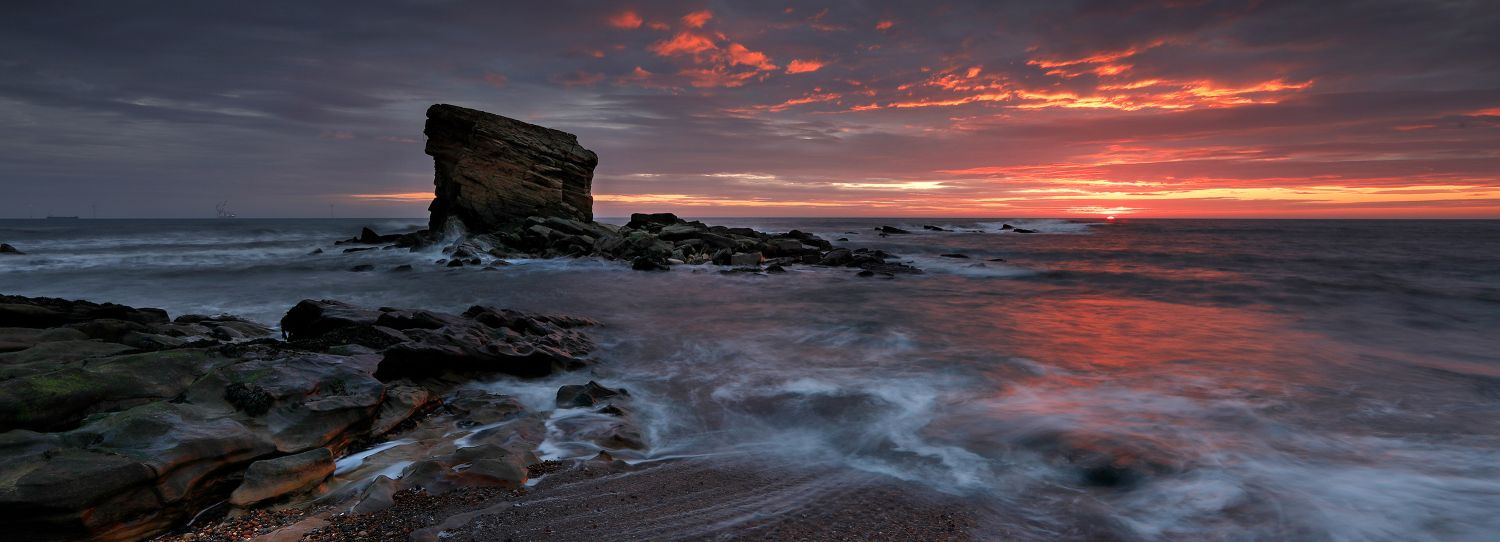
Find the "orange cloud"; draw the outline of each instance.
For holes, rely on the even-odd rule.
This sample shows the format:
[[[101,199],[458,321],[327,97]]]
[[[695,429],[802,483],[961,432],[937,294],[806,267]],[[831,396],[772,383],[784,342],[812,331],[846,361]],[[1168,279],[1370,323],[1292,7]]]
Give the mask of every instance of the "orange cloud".
[[[714,88],[719,87],[730,88],[742,86],[750,79],[756,76],[758,72],[750,71],[734,72],[718,66],[707,68],[691,68],[680,71],[679,75],[687,77],[691,86],[701,88]]]
[[[496,88],[503,88],[508,82],[508,78],[502,74],[491,72],[486,72],[482,79],[488,84]]]
[[[774,70],[778,68],[769,61],[769,57],[761,52],[753,51],[738,43],[731,43],[726,51],[731,65],[741,65],[752,66],[759,70]]]
[[[687,54],[696,54],[716,49],[716,45],[712,39],[703,35],[684,31],[676,34],[672,38],[655,43],[648,47],[651,52],[664,57]]]
[[[1163,45],[1165,41],[1159,40],[1140,47],[1133,47],[1117,51],[1107,51],[1095,53],[1081,57],[1066,59],[1059,59],[1055,57],[1048,59],[1034,59],[1028,60],[1027,64],[1037,66],[1041,68],[1052,68],[1073,66],[1081,64],[1098,64],[1107,63],[1137,55],[1141,52]]]
[[[877,23],[874,28],[881,31],[891,29],[894,25],[894,21],[888,20],[882,20]]]
[[[733,109],[728,111],[734,113],[745,113],[761,111],[778,112],[800,105],[824,102],[836,101],[843,97],[839,94],[830,92],[828,93],[810,93],[802,97],[790,99],[777,104],[767,105],[752,106],[745,108]]]
[[[681,19],[684,25],[690,28],[702,28],[707,22],[713,18],[712,12],[708,10],[701,10],[684,15]]]
[[[632,11],[628,10],[611,16],[607,19],[608,24],[613,27],[623,29],[635,29],[641,27],[643,20],[639,15]]]
[[[786,73],[790,74],[807,73],[818,71],[826,64],[817,60],[806,60],[794,59],[787,65]]]

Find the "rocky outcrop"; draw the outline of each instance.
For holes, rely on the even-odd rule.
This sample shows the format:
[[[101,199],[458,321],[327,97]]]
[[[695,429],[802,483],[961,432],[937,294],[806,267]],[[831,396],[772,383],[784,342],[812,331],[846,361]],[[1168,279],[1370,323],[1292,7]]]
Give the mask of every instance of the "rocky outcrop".
[[[416,456],[396,487],[443,488],[478,485],[519,486],[546,429],[540,416],[525,413],[516,400],[475,390],[454,391],[454,386],[479,373],[541,376],[584,365],[593,343],[581,331],[591,320],[475,307],[461,315],[387,308],[372,310],[332,301],[303,301],[282,320],[290,342],[275,341],[264,327],[228,316],[184,316],[170,321],[164,311],[57,299],[0,296],[0,317],[29,327],[0,327],[0,517],[8,540],[139,540],[183,522],[200,510],[227,499],[234,506],[254,506],[315,492],[334,471],[336,457],[405,427],[439,436],[474,427],[464,447],[449,443]],[[424,426],[420,421],[436,404],[451,405]],[[514,418],[515,424],[486,425]],[[376,498],[360,506],[379,506]]]
[[[342,250],[351,253],[383,248],[425,249],[438,242],[451,241],[436,264],[454,268],[508,265],[503,258],[599,257],[627,262],[636,270],[663,271],[678,263],[732,266],[737,271],[759,271],[762,264],[778,272],[793,264],[826,265],[824,255],[834,249],[829,242],[804,232],[765,233],[746,228],[730,228],[683,220],[671,213],[637,213],[623,227],[593,222],[591,184],[598,156],[579,145],[575,135],[468,108],[439,104],[428,108],[426,152],[435,162],[435,198],[430,207],[429,229],[411,233],[382,235],[366,227],[355,237],[335,243],[365,245]],[[916,268],[886,261],[891,255],[881,255],[875,263],[867,258],[852,262],[849,266],[883,265],[882,273],[916,272]],[[449,223],[461,224],[464,234],[456,240],[447,235]],[[374,271],[374,265],[361,264],[348,268],[355,272]],[[909,232],[887,226],[879,228],[881,235]]]
[[[4,243],[0,243],[0,255],[23,255],[26,254],[13,246],[9,244]]]
[[[575,135],[476,110],[439,103],[428,108],[425,134],[428,139],[425,150],[435,161],[435,198],[430,207],[429,229],[442,232],[450,219],[455,219],[471,232],[488,232],[531,216],[556,217],[588,222],[593,220],[591,188],[593,171],[598,162],[597,154],[579,145]]]

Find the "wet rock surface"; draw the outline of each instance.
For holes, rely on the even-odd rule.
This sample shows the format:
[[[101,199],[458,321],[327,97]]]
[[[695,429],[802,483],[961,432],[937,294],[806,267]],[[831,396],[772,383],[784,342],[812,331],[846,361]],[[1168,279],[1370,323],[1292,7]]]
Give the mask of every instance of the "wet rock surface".
[[[395,492],[415,488],[434,493],[465,487],[520,487],[546,433],[542,418],[508,397],[459,387],[475,377],[543,376],[584,366],[593,342],[581,331],[593,321],[475,306],[461,315],[391,308],[369,309],[333,301],[303,300],[282,319],[287,341],[277,340],[269,328],[230,316],[186,315],[171,321],[164,311],[59,299],[0,296],[7,326],[0,327],[0,511],[10,540],[139,540],[178,526],[202,512],[303,501],[380,510]],[[390,441],[425,443],[404,463],[394,464],[400,482],[349,484],[360,479],[337,476],[337,459]],[[343,469],[356,471],[364,460],[355,460]],[[627,436],[639,432],[627,426],[617,433]]]

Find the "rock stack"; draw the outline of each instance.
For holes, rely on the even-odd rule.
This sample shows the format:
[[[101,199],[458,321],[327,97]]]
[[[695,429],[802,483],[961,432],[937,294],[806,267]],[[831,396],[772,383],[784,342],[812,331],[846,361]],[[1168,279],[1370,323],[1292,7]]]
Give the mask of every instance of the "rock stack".
[[[597,154],[579,145],[575,135],[472,109],[438,103],[428,108],[425,132],[427,139],[425,153],[433,157],[435,166],[435,198],[430,207],[429,229],[441,232],[450,220],[456,220],[470,232],[489,232],[529,216],[554,217],[587,222],[593,221],[591,187]]]
[[[805,232],[765,233],[746,228],[730,228],[683,220],[670,213],[634,214],[627,225],[617,226],[593,222],[591,186],[597,155],[579,145],[575,135],[476,110],[441,104],[428,108],[426,152],[435,159],[435,187],[428,230],[404,235],[381,235],[368,229],[340,244],[368,245],[343,250],[357,253],[384,244],[391,248],[422,249],[441,240],[449,225],[460,225],[465,235],[443,249],[448,256],[437,263],[451,267],[498,264],[482,257],[509,258],[599,257],[628,262],[637,270],[668,270],[672,265],[710,263],[744,270],[765,267],[774,270],[793,264],[849,266],[886,274],[920,272],[916,268],[888,261],[894,256],[878,251],[836,249],[827,241]]]

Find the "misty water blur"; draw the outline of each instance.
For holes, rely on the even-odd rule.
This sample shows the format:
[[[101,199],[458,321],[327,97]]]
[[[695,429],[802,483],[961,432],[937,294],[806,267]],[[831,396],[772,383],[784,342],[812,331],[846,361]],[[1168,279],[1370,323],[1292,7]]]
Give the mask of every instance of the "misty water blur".
[[[0,221],[0,238],[29,254],[0,259],[0,293],[89,299],[164,308],[173,314],[229,312],[272,324],[300,298],[333,298],[367,305],[459,310],[477,304],[584,315],[600,320],[596,373],[535,383],[507,380],[475,384],[546,409],[556,385],[591,378],[630,389],[648,423],[649,459],[684,456],[752,457],[887,475],[969,497],[990,530],[1024,538],[1410,540],[1487,540],[1500,528],[1500,469],[1500,347],[1500,221],[1241,221],[1235,220],[1007,221],[1040,234],[1016,234],[995,220],[714,219],[712,223],[780,231],[796,228],[901,255],[928,273],[888,280],[857,278],[851,270],[793,266],[786,275],[723,275],[713,266],[680,266],[670,273],[638,273],[619,263],[594,260],[520,260],[494,271],[436,266],[439,251],[376,250],[343,255],[332,243],[368,225],[383,233],[416,229],[421,220],[238,220]],[[556,457],[587,455],[579,443],[551,442],[543,450]],[[885,223],[913,234],[877,237],[872,228]],[[353,274],[349,267],[369,263],[376,271]],[[414,272],[389,272],[404,263]]]

